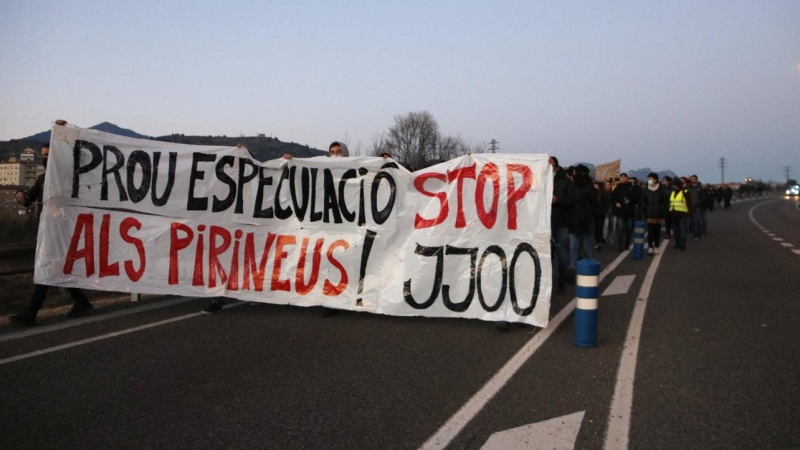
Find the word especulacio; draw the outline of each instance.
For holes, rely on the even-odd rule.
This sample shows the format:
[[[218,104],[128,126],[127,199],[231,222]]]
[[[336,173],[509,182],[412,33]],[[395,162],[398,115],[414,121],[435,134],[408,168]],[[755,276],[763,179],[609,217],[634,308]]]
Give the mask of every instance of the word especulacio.
[[[469,154],[413,173],[392,161],[375,157],[282,159],[260,162],[253,159],[245,148],[198,146],[134,139],[77,127],[55,125],[53,131],[37,250],[36,282],[52,285],[145,293],[166,293],[191,296],[227,296],[249,301],[327,307],[384,314],[474,318],[491,321],[503,320],[545,326],[548,320],[551,290],[550,215],[553,176],[545,154]]]

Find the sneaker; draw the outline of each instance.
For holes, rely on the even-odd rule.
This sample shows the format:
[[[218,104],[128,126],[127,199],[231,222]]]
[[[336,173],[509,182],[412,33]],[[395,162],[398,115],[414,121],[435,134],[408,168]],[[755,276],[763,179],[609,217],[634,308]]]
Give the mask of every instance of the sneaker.
[[[201,312],[204,314],[212,314],[217,312],[223,309],[223,303],[219,301],[215,300]]]
[[[648,255],[651,256],[654,254],[654,249],[652,247],[648,247],[647,252]]]
[[[658,253],[657,249],[655,248],[653,248],[652,255],[657,255]]]
[[[23,326],[30,326],[35,325],[36,317],[27,312],[22,313],[10,316],[9,319],[10,322],[16,325]]]
[[[75,318],[83,316],[89,313],[93,309],[93,305],[90,303],[75,303],[69,312],[67,312],[66,317],[71,318]]]

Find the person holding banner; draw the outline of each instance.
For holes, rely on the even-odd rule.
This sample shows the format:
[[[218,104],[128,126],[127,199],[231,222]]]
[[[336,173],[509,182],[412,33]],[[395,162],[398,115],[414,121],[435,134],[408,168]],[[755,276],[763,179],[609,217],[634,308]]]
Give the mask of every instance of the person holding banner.
[[[36,212],[37,216],[41,215],[45,177],[49,152],[49,143],[41,147],[40,151],[45,172],[38,176],[33,186],[27,191],[22,190],[15,193],[15,200],[23,206],[28,207],[35,203],[38,207]],[[23,326],[29,326],[35,324],[37,314],[43,305],[49,290],[49,285],[35,284],[29,307],[24,312],[8,317],[12,323]],[[90,312],[94,307],[80,288],[66,288],[74,303],[72,309],[67,313],[67,317],[74,318],[82,316]],[[66,121],[56,120],[57,125],[66,125]]]
[[[329,146],[329,152],[328,157],[349,157],[349,151],[347,145],[338,141],[334,141]],[[224,298],[218,297],[212,301],[212,302],[207,308],[203,310],[203,314],[212,314],[222,309],[224,304]],[[328,317],[333,316],[339,312],[338,310],[326,307],[323,307],[322,317]],[[288,160],[292,160],[292,155],[286,154],[282,157]],[[386,160],[389,156],[388,152],[381,155]]]

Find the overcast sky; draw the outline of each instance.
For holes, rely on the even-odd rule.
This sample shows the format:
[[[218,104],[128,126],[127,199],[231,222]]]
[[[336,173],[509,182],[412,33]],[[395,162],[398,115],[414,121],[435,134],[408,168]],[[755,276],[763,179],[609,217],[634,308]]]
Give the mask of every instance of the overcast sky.
[[[622,161],[623,171],[645,167],[697,174],[705,181],[720,182],[719,159],[727,159],[726,181],[738,181],[747,176],[765,180],[784,180],[786,165],[800,179],[800,1],[518,1],[307,2],[303,1],[85,1],[59,2],[0,0],[0,140],[18,139],[47,129],[57,117],[85,127],[108,121],[143,134],[253,135],[260,133],[322,149],[335,139],[364,147],[393,124],[395,116],[426,109],[438,120],[441,130],[475,144],[496,139],[502,152],[556,154],[563,163]]]

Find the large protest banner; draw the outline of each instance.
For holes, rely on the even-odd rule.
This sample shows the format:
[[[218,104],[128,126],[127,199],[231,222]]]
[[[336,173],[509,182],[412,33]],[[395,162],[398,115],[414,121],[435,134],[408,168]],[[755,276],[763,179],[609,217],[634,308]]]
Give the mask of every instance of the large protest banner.
[[[412,173],[391,161],[376,157],[285,159],[256,162],[244,148],[196,146],[128,138],[69,126],[54,126],[39,233],[35,282],[44,284],[128,292],[230,297],[251,301],[308,306],[314,305],[384,314],[474,318],[491,321],[508,320],[543,326],[547,325],[552,284],[550,237],[552,174],[547,155],[468,155]]]

